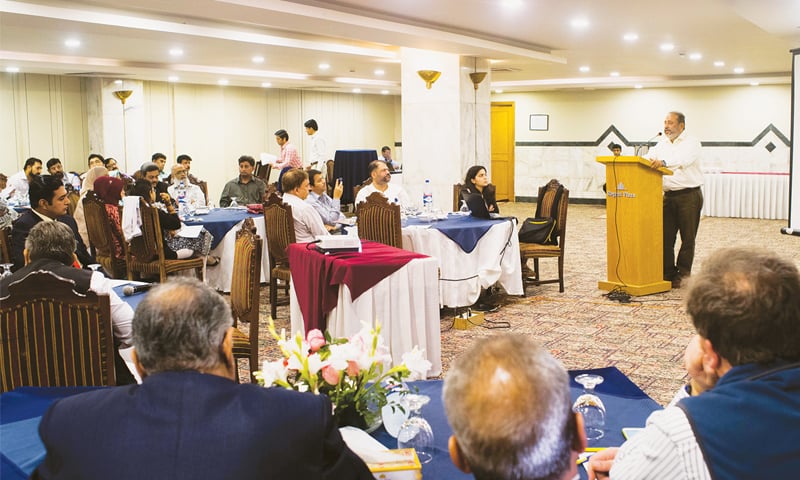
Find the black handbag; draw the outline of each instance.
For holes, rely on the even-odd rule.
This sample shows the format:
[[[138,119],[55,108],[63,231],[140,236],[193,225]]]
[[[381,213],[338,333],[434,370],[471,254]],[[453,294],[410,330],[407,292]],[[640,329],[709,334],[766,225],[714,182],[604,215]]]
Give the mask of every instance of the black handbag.
[[[548,245],[557,245],[556,223],[554,219],[549,217],[542,218],[526,218],[523,223],[519,231],[519,241],[522,243],[532,243]]]

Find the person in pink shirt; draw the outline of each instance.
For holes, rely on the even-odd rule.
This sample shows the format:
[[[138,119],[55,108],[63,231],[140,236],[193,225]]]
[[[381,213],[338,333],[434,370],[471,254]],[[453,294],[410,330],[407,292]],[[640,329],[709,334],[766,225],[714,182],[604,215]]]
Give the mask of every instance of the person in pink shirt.
[[[276,143],[281,147],[280,157],[275,162],[273,167],[281,170],[280,171],[277,186],[278,186],[278,190],[282,192],[282,178],[285,172],[293,168],[302,168],[303,166],[300,156],[295,146],[289,143],[289,137],[288,132],[284,129],[281,129],[275,132]]]

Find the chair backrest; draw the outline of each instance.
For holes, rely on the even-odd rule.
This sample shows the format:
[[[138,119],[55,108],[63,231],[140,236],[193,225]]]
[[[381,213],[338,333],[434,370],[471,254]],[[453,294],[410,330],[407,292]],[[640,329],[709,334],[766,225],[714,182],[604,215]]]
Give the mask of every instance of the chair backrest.
[[[262,240],[256,233],[257,231],[252,217],[244,221],[241,229],[236,233],[230,301],[235,321],[241,318],[250,322],[250,337],[257,338],[261,267],[262,249]]]
[[[163,239],[157,207],[151,206],[141,197],[140,202],[141,229],[142,235],[131,239],[129,243],[129,252],[140,262],[164,261]]]
[[[260,161],[255,163],[254,171],[254,175],[262,180],[266,183],[268,183],[272,168],[272,164],[264,164]]]
[[[67,196],[69,201],[69,205],[68,210],[69,215],[74,215],[75,210],[80,199],[80,193],[75,190],[71,190]]]
[[[453,210],[451,211],[458,212],[461,205],[462,195],[462,191],[465,185],[458,183],[453,185]]]
[[[267,237],[268,256],[271,268],[288,266],[288,260],[287,249],[289,244],[296,243],[296,239],[294,227],[294,223],[291,206],[285,204],[277,193],[273,193],[264,205],[264,211],[265,229]]]
[[[115,385],[113,337],[110,312],[109,297],[89,291],[85,295],[74,291],[74,282],[47,271],[36,271],[9,286],[9,295],[0,301],[0,360],[0,391],[7,391],[22,386],[92,386]]]
[[[357,223],[359,238],[378,242],[402,249],[402,230],[399,205],[389,202],[387,198],[378,192],[373,192],[362,203],[357,206]]]
[[[327,183],[327,187],[326,189],[329,196],[333,196],[333,190],[337,181],[334,177],[334,160],[330,159],[325,162],[325,168]]]
[[[372,183],[372,181],[371,177],[369,177],[366,179],[360,184],[353,187],[353,199],[357,198],[358,194],[362,188],[366,187]]]
[[[201,190],[203,192],[205,200],[205,205],[209,205],[208,189],[208,185],[206,181],[198,181],[196,184]]]
[[[563,248],[566,225],[569,200],[569,190],[562,185],[558,180],[552,179],[545,185],[540,187],[538,191],[538,202],[536,210],[536,217],[552,217],[551,213],[555,211],[556,229],[559,239],[559,245]],[[558,197],[558,205],[554,207],[554,203]],[[562,190],[559,195],[559,188]]]
[[[7,227],[0,230],[0,257],[1,263],[11,263],[11,244],[10,237],[11,227]]]
[[[114,253],[113,233],[111,229],[110,220],[106,211],[105,204],[93,191],[88,191],[83,200],[82,200],[87,229],[89,236],[90,244],[94,251],[95,256],[113,257]]]

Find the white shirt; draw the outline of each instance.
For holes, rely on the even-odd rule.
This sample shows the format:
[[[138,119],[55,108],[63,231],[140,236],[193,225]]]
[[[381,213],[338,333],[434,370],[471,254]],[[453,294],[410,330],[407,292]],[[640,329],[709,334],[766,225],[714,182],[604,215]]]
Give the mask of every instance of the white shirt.
[[[664,160],[667,168],[673,171],[673,175],[663,175],[663,191],[672,191],[698,187],[703,184],[703,176],[700,164],[701,154],[701,145],[699,141],[690,136],[684,131],[673,141],[664,135],[654,147],[650,149],[647,156],[651,160]]]
[[[4,198],[16,197],[28,200],[29,184],[27,176],[23,170],[16,173],[7,179],[7,186],[0,194]]]
[[[311,242],[315,240],[317,235],[327,235],[329,234],[322,221],[321,217],[313,207],[302,199],[290,193],[283,193],[283,202],[292,207],[292,212],[295,230],[296,242],[301,243]]]
[[[202,190],[199,186],[192,184],[187,179],[184,183],[186,194],[186,202],[195,207],[201,207],[205,206],[205,197]],[[178,201],[177,188],[178,184],[173,184],[168,187],[168,193],[176,202]]]
[[[314,168],[318,170],[322,173],[323,178],[325,178],[327,174],[327,170],[325,162],[330,158],[327,153],[326,143],[324,138],[320,136],[318,132],[316,132],[310,136],[310,152],[309,159],[310,163],[317,162],[316,166]]]
[[[402,188],[389,183],[385,192],[381,192],[380,190],[376,189],[374,183],[372,183],[362,188],[359,192],[355,200],[355,204],[358,204],[366,200],[367,197],[374,192],[378,192],[385,196],[390,202],[398,204],[402,207],[402,206],[411,204],[410,203],[408,196]]]
[[[90,281],[90,290],[98,294],[105,294],[109,295],[113,333],[115,339],[123,347],[132,346],[132,321],[134,314],[133,309],[116,294],[113,289],[112,282],[100,272],[93,272]]]
[[[311,191],[305,201],[314,207],[319,214],[324,224],[328,225],[335,226],[337,221],[342,220],[346,217],[344,215],[341,211],[341,204],[340,199],[334,199],[329,196],[324,191],[322,195],[315,194],[315,192]]]

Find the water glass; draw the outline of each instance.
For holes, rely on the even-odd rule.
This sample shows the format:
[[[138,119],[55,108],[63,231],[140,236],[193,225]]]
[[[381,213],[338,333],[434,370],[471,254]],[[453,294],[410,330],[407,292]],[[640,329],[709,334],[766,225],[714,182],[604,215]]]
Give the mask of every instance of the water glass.
[[[581,413],[583,417],[587,440],[598,440],[604,436],[604,431],[606,411],[604,404],[594,391],[595,386],[601,384],[604,380],[602,376],[593,374],[583,374],[576,377],[575,381],[583,386],[584,390],[582,394],[577,398],[573,405],[573,411]]]
[[[398,449],[411,448],[415,449],[417,455],[420,462],[424,464],[430,462],[433,456],[434,438],[431,426],[427,420],[421,416],[421,408],[430,401],[430,397],[426,395],[408,393],[404,396],[403,401],[409,414],[409,418],[405,420],[401,426],[397,436],[398,442]]]

